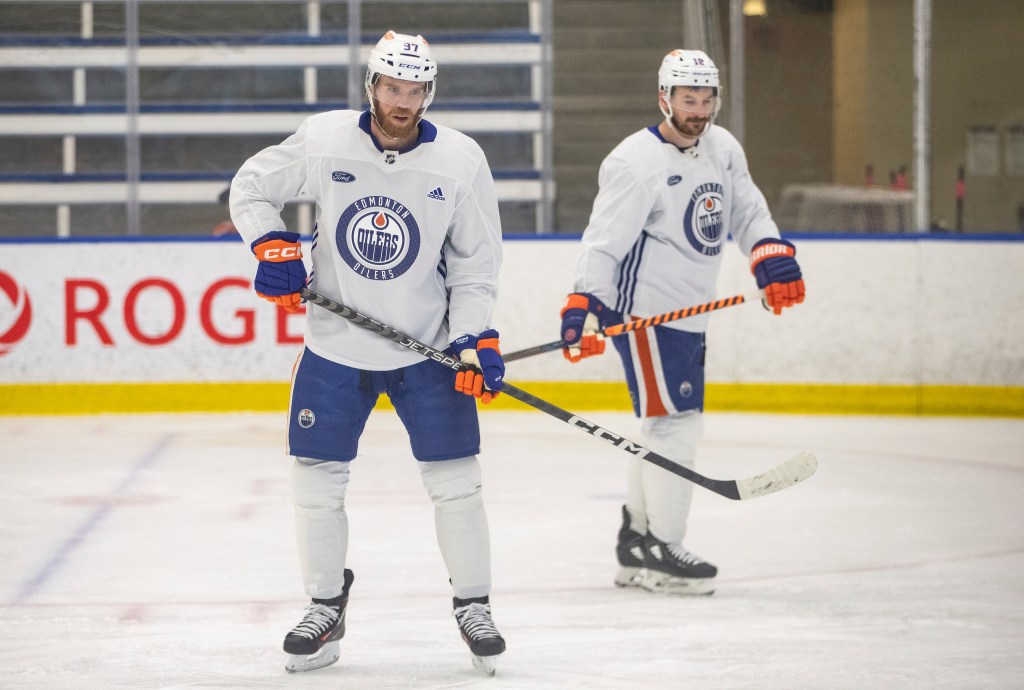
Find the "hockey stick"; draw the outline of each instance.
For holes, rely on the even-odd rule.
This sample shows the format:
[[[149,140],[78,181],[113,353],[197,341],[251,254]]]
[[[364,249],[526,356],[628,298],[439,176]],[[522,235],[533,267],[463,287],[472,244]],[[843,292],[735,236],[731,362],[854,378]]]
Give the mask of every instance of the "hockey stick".
[[[752,478],[736,480],[718,480],[709,478],[676,463],[644,447],[505,382],[501,392],[617,447],[632,455],[643,459],[685,479],[730,499],[743,500],[758,497],[784,489],[811,476],[817,468],[816,456],[806,451],[797,454],[775,468]],[[300,291],[303,298],[320,307],[457,372],[473,369],[451,356],[371,318],[303,287]]]
[[[607,337],[616,336],[668,322],[706,313],[761,299],[759,292],[745,295],[737,295],[649,317],[607,327],[602,330],[601,334]],[[565,344],[562,339],[516,351],[503,355],[504,362],[509,362],[564,348]]]

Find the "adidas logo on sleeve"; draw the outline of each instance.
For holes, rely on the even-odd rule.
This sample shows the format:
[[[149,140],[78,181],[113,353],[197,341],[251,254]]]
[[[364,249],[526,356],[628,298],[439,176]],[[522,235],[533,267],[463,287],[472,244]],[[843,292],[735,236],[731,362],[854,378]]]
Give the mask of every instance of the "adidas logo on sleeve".
[[[428,192],[427,196],[428,198],[440,201],[445,201],[446,199],[441,188],[439,186]]]

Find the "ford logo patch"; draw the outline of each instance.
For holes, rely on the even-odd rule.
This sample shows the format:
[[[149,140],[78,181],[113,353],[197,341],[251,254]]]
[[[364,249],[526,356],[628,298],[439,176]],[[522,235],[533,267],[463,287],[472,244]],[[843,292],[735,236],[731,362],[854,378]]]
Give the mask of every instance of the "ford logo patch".
[[[344,171],[333,171],[332,174],[332,180],[336,182],[340,182],[347,183],[355,181],[356,177],[351,173]]]
[[[674,186],[682,181],[682,177],[678,175],[673,175],[668,178],[667,181],[668,186]]]

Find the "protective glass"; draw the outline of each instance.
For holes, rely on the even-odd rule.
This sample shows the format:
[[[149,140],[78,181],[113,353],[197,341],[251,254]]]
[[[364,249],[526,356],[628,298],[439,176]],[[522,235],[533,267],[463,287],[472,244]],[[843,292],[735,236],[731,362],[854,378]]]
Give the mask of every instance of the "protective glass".
[[[695,88],[677,87],[672,90],[672,94],[669,100],[673,113],[680,117],[712,117],[717,114],[721,105],[721,98],[715,94],[714,90],[708,87]]]
[[[432,85],[431,83],[413,82],[381,75],[371,87],[372,96],[381,103],[390,107],[401,107],[416,112],[423,108]]]

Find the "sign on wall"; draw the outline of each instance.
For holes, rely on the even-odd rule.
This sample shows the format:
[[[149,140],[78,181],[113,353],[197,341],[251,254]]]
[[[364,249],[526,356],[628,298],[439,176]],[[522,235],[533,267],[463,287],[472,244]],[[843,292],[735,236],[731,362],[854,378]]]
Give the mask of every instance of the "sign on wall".
[[[755,303],[716,313],[708,319],[707,378],[709,382],[764,383],[1024,386],[1024,290],[1024,242],[915,238],[863,239],[796,239],[807,290],[806,302],[776,317]],[[256,262],[240,243],[126,241],[122,242],[0,242],[0,383],[287,382],[302,342],[304,314],[288,314],[254,295],[251,284]],[[503,351],[514,351],[558,338],[560,306],[572,285],[578,241],[507,241],[493,325],[500,331]],[[621,381],[622,369],[612,347],[602,356],[569,365],[557,351],[508,364],[509,381]],[[718,283],[719,296],[749,292],[755,286],[745,258],[728,242]]]
[[[3,245],[0,261],[0,367],[3,382],[62,382],[261,381],[286,380],[302,342],[304,313],[289,314],[258,298],[252,290],[253,259],[234,243],[132,243]]]

